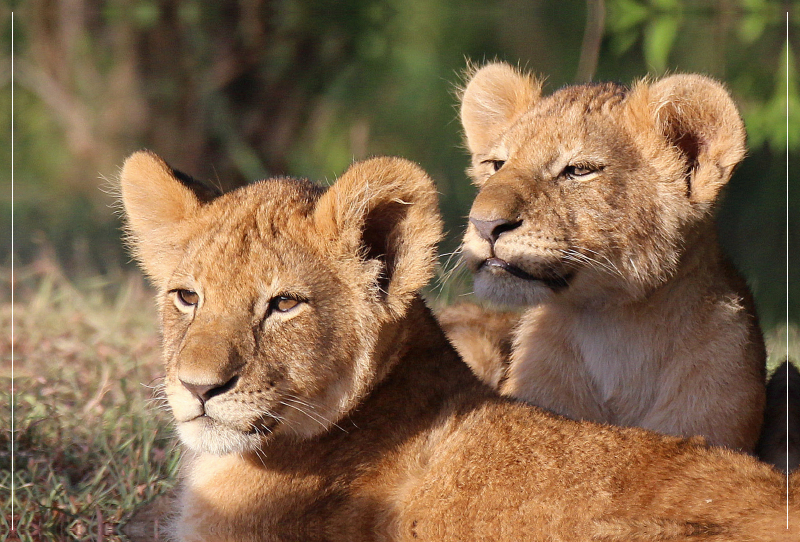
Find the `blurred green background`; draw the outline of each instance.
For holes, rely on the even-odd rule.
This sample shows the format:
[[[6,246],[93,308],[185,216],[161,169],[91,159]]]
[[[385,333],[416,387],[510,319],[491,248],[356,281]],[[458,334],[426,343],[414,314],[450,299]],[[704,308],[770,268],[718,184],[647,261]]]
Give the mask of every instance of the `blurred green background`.
[[[631,82],[643,76],[677,72],[702,72],[726,82],[740,107],[749,132],[749,156],[735,174],[719,213],[719,227],[725,247],[754,290],[763,324],[769,329],[786,320],[786,178],[788,150],[792,208],[797,210],[800,127],[798,75],[794,64],[800,32],[800,3],[759,0],[549,0],[366,0],[362,1],[234,0],[207,2],[196,0],[33,0],[7,3],[2,9],[0,76],[0,125],[10,127],[12,112],[10,86],[11,11],[15,12],[14,102],[15,256],[19,266],[49,254],[73,277],[116,272],[131,264],[119,241],[119,225],[110,195],[103,190],[129,152],[147,146],[177,168],[229,188],[262,177],[284,174],[331,182],[353,160],[376,154],[402,155],[421,164],[438,182],[448,233],[442,253],[456,248],[474,192],[464,173],[468,161],[461,139],[454,92],[468,59],[478,62],[498,58],[547,76],[546,91],[587,79]],[[10,264],[11,199],[10,178],[4,173],[0,219],[0,265]],[[791,320],[800,321],[800,266],[789,258]],[[800,253],[800,215],[794,211],[789,220],[789,256]],[[10,129],[0,132],[0,171],[11,171]],[[789,65],[789,139],[786,128],[787,61]]]

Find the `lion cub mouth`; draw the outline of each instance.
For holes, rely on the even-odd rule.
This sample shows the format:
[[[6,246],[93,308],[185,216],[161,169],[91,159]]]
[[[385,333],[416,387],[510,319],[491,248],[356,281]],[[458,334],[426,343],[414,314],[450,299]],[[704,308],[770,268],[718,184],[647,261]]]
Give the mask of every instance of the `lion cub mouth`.
[[[548,274],[535,276],[497,257],[492,257],[483,261],[479,269],[486,268],[490,270],[500,269],[516,277],[524,280],[541,282],[552,290],[559,290],[568,287],[571,274],[563,275],[563,276],[553,272]]]

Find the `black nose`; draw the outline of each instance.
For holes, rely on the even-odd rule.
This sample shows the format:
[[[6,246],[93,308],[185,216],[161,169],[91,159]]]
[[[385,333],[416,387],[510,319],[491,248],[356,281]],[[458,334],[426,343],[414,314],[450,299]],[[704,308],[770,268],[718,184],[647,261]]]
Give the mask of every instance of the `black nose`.
[[[205,402],[216,396],[224,393],[233,388],[238,380],[238,376],[235,376],[226,382],[221,384],[217,383],[211,384],[195,384],[180,380],[182,385],[203,402]]]
[[[494,244],[499,237],[504,233],[520,226],[522,222],[518,221],[513,222],[506,219],[486,220],[481,220],[476,218],[470,217],[470,221],[476,228],[480,237]]]

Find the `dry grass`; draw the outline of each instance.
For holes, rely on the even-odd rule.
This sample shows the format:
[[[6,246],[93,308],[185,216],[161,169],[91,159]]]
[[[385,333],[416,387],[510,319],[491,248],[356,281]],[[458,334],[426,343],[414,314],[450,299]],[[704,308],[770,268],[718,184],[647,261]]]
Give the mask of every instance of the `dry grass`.
[[[13,476],[10,451],[11,332],[10,271],[0,270],[0,325],[5,332],[0,340],[0,354],[2,358],[0,404],[3,423],[0,440],[0,490],[7,495],[14,479],[14,499],[0,498],[0,530],[24,540],[120,540],[119,527],[140,504],[171,488],[179,459],[166,414],[153,405],[153,386],[160,376],[159,343],[151,295],[139,275],[84,281],[78,286],[65,279],[51,261],[43,260],[17,271],[14,313],[14,353],[15,449]]]

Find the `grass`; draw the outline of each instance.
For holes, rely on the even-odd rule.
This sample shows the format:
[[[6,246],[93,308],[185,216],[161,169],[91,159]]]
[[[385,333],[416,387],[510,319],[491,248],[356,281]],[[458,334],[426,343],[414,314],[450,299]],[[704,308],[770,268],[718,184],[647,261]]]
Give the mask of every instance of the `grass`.
[[[159,343],[151,294],[137,275],[83,281],[78,288],[45,258],[28,267],[16,270],[14,330],[15,469],[11,469],[10,436],[11,342],[10,333],[4,333],[0,343],[2,390],[0,397],[3,424],[0,445],[0,532],[11,532],[9,540],[124,540],[118,529],[139,505],[169,490],[174,483],[179,453],[172,437],[168,415],[153,406],[152,387],[160,376]],[[0,324],[5,331],[11,329],[10,272],[2,269]],[[14,499],[8,498],[13,478],[15,488]]]

